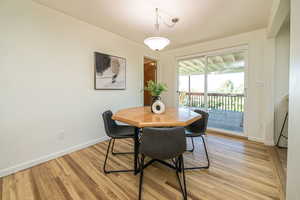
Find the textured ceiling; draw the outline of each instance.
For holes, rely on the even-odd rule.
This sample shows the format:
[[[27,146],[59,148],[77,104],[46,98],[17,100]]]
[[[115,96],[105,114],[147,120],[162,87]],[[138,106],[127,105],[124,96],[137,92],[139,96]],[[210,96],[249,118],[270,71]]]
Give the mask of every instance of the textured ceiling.
[[[196,75],[205,74],[205,69],[209,73],[213,73],[215,74],[222,73],[220,74],[229,73],[243,72],[245,67],[245,56],[244,52],[233,52],[235,53],[230,53],[217,56],[202,57],[184,60],[182,60],[178,62],[179,66],[179,74],[182,75]],[[207,69],[204,68],[207,66]]]
[[[161,35],[169,38],[171,42],[169,49],[187,45],[192,43],[206,41],[266,27],[271,9],[272,0],[33,0],[36,2],[64,13],[124,37],[142,44],[145,37],[152,36],[154,32],[154,12],[156,7],[171,16],[179,17],[181,21],[173,28],[169,28],[163,25],[161,27]]]

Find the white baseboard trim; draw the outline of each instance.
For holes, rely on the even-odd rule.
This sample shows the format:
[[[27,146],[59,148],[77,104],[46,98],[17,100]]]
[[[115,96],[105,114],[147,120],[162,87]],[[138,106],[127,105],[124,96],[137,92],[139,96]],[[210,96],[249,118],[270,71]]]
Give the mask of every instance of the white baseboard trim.
[[[257,142],[262,143],[265,145],[270,146],[274,146],[274,144],[275,146],[274,141],[268,141],[262,138],[253,137],[249,136],[251,137],[248,137],[248,140]]]
[[[265,140],[264,143],[265,145],[270,146],[275,146],[275,144],[273,140],[271,141],[269,141]]]
[[[230,136],[233,135],[233,136],[237,136],[247,138],[247,136],[245,136],[245,134],[241,132],[229,131],[222,129],[208,127],[207,129],[208,133],[210,131],[214,132],[218,132],[226,134]]]
[[[64,150],[46,155],[39,158],[21,163],[11,167],[0,170],[0,177],[6,176],[14,173],[31,167],[48,161],[56,158],[84,148],[91,146],[95,144],[106,140],[108,139],[110,139],[106,136],[99,138],[89,141],[85,143],[76,145],[68,148]]]
[[[257,142],[262,143],[264,143],[265,142],[263,138],[254,137],[250,136],[248,136],[248,140]]]

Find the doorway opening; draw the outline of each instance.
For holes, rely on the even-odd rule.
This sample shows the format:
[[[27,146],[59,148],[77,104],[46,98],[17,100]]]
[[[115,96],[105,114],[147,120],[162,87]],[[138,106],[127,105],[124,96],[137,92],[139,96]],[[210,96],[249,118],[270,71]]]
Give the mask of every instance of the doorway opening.
[[[200,56],[178,60],[178,105],[195,109],[199,109],[207,111],[210,115],[208,123],[208,127],[211,129],[219,130],[223,132],[227,132],[240,134],[244,134],[244,119],[246,96],[245,94],[246,84],[245,76],[247,63],[247,51],[238,49],[235,50],[207,53]]]
[[[144,88],[147,84],[147,82],[151,80],[155,82],[157,81],[157,61],[153,59],[144,57]],[[150,106],[152,100],[151,95],[148,91],[144,91],[144,106]]]

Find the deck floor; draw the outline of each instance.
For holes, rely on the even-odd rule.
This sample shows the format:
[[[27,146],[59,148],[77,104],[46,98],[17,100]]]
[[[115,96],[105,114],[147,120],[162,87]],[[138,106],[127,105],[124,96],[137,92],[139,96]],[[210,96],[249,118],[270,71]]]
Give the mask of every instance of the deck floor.
[[[105,175],[102,171],[102,166],[108,142],[106,141],[84,149],[47,162],[2,178],[0,178],[0,200],[29,200],[33,199],[38,200],[42,199],[49,200],[55,199],[60,200],[77,200],[116,199],[125,200],[137,199],[139,176],[136,176],[131,173],[122,173]],[[187,171],[186,175],[189,199],[200,200],[213,200],[217,199],[224,200],[279,200],[282,194],[279,183],[279,179],[275,169],[273,159],[270,152],[270,147],[240,139],[210,134],[207,137],[209,154],[211,159],[211,167],[207,170],[203,170]],[[157,199],[161,200],[182,199],[175,172],[158,163],[154,163],[145,170],[143,198],[148,200]],[[193,153],[185,153],[184,158],[187,166],[204,164],[204,155],[201,140],[196,139],[196,151]],[[122,168],[132,168],[132,155],[110,156],[109,167],[113,169]],[[116,141],[116,151],[125,151],[132,150],[133,144],[131,140]],[[190,148],[190,140],[188,144]]]
[[[209,109],[208,112],[209,112],[209,116],[208,127],[210,128],[214,128],[223,130],[228,131],[232,131],[238,133],[243,133],[243,117],[244,113],[243,112],[231,111],[227,110]],[[196,109],[205,110],[205,108],[199,107],[188,107],[191,109]]]
[[[216,128],[221,129],[228,131],[240,132],[241,134],[243,131],[243,112],[226,111],[222,110],[209,110],[209,115],[210,113],[209,119],[208,126],[212,128]]]

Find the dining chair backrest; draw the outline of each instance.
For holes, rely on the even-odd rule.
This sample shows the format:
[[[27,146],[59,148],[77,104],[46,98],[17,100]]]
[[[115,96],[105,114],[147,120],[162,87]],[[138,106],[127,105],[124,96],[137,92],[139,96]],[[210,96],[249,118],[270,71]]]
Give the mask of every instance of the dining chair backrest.
[[[109,136],[113,136],[114,132],[113,129],[117,127],[118,126],[116,122],[112,119],[113,114],[112,111],[108,110],[104,112],[103,111],[102,116],[104,123],[106,134]]]
[[[198,120],[186,127],[187,130],[193,133],[203,133],[205,134],[207,128],[209,115],[208,112],[206,112],[202,110],[195,110],[193,111],[199,114],[201,114],[201,119]]]
[[[174,127],[172,128],[145,128],[143,129],[143,133],[141,139],[140,149],[140,153],[155,159],[161,159],[161,160],[174,158],[182,154],[183,154],[186,149],[186,143],[185,132],[183,127]]]

